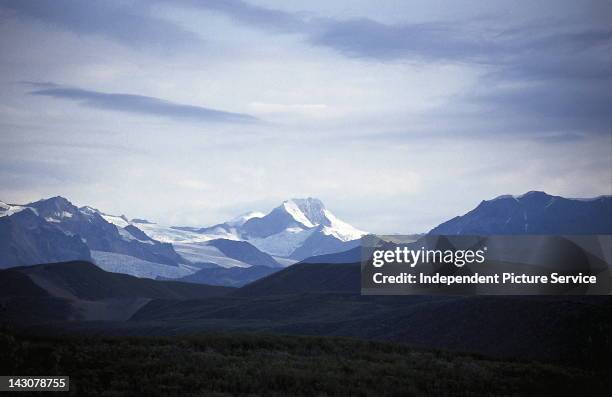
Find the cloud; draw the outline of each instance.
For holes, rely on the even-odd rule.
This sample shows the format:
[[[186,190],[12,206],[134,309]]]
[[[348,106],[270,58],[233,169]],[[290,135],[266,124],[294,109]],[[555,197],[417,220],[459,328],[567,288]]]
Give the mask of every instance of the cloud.
[[[60,85],[52,82],[47,82],[31,81],[27,81],[23,80],[25,81],[19,81],[17,84],[25,85],[41,89],[45,89],[54,88],[60,87]]]
[[[543,82],[508,88],[501,87],[494,90],[489,90],[482,95],[472,94],[465,100],[470,100],[480,105],[481,109],[490,109],[494,111],[502,111],[507,114],[512,112],[517,116],[536,116],[542,118],[550,118],[566,124],[570,119],[578,119],[580,123],[603,123],[604,127],[608,127],[612,110],[612,80],[606,83],[596,82],[577,84],[563,84],[552,82]],[[604,132],[609,133],[608,129],[604,128]]]
[[[558,21],[548,20],[508,29],[503,22],[493,17],[451,22],[403,23],[387,24],[368,18],[356,18],[342,19],[316,16],[309,14],[288,12],[251,4],[241,0],[172,0],[171,4],[180,4],[218,12],[244,24],[267,30],[280,31],[303,34],[312,44],[328,47],[349,56],[386,60],[394,59],[454,60],[483,62],[489,64],[503,64],[524,55],[535,56],[537,51],[555,51],[580,50],[610,43],[612,39],[612,29],[589,27],[561,30]],[[169,0],[157,0],[163,3]]]
[[[99,35],[132,47],[160,48],[166,50],[172,50],[180,47],[201,43],[200,38],[195,34],[186,30],[175,24],[151,15],[148,7],[141,2],[132,3],[121,1],[88,2],[76,0],[0,0],[0,8],[10,11],[19,17],[33,19],[48,25],[55,26],[70,31],[79,35]]]
[[[328,48],[347,57],[379,62],[400,61],[413,61],[424,64],[439,63],[467,64],[485,71],[479,87],[473,93],[466,93],[462,100],[497,107],[497,111],[515,114],[521,112],[580,118],[586,121],[589,117],[608,118],[608,104],[612,87],[612,29],[601,24],[565,23],[550,18],[512,24],[497,17],[473,18],[466,21],[414,23],[385,23],[369,18],[334,18],[270,8],[239,0],[157,0],[157,4],[198,8],[219,13],[241,24],[277,34],[281,32],[302,36],[311,45]],[[134,47],[160,47],[172,49],[201,41],[197,35],[170,21],[153,16],[151,3],[110,1],[91,4],[72,0],[42,1],[27,0],[19,1],[0,0],[0,6],[14,11],[18,15],[33,18],[81,34],[98,34]],[[535,83],[523,91],[524,83]]]
[[[525,114],[575,121],[595,126],[599,134],[602,130],[601,126],[609,122],[612,81],[612,28],[594,22],[598,17],[588,15],[589,6],[584,6],[587,15],[564,21],[552,18],[506,20],[499,16],[477,17],[461,21],[441,21],[422,23],[384,23],[367,17],[341,19],[273,9],[238,0],[179,0],[180,4],[218,12],[240,23],[267,31],[301,35],[306,42],[315,46],[328,48],[344,56],[371,62],[413,62],[424,65],[449,63],[467,65],[482,71],[482,77],[473,91],[464,93],[460,99],[464,103],[478,104],[489,110],[494,106],[496,113],[507,117]],[[603,12],[612,8],[605,5]]]
[[[179,0],[168,2],[171,4],[180,4],[212,10],[222,13],[240,22],[258,27],[280,31],[298,31],[303,30],[306,26],[306,21],[300,15],[251,4],[241,0]],[[158,0],[161,2],[168,0]]]
[[[580,26],[574,27],[551,20],[541,20],[536,23],[509,28],[501,21],[491,17],[458,22],[400,23],[384,23],[368,18],[355,18],[341,19],[280,10],[252,4],[242,0],[156,0],[174,7],[180,5],[218,12],[240,23],[268,31],[301,34],[313,45],[327,47],[347,56],[385,61],[390,60],[459,61],[503,66],[508,75],[562,75],[570,77],[610,77],[610,63],[577,61],[571,59],[571,55],[591,48],[612,45],[612,29]],[[170,49],[202,42],[199,36],[168,20],[153,16],[151,4],[141,2],[109,1],[92,3],[75,0],[0,0],[0,7],[11,10],[19,16],[31,18],[80,34],[103,36],[134,47],[159,47]]]
[[[310,35],[309,39],[313,44],[328,47],[348,56],[386,60],[408,59],[423,60],[452,60],[456,59],[477,61],[483,57],[499,50],[484,40],[466,37],[459,31],[448,24],[440,23],[414,24],[401,24],[393,25],[385,24],[366,18],[341,21],[328,19],[321,23],[322,28]]]
[[[139,95],[118,93],[106,93],[76,88],[59,88],[47,88],[30,92],[31,95],[44,96],[59,99],[63,99],[75,101],[84,106],[107,110],[166,117],[174,119],[187,120],[202,122],[252,123],[257,122],[258,119],[247,114],[229,112],[191,105],[180,104],[153,97]]]

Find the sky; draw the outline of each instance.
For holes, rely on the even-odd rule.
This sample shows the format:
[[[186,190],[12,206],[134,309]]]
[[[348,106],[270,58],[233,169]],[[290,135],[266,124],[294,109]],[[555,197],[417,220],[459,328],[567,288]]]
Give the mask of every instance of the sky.
[[[0,200],[20,204],[61,194],[77,205],[90,205],[109,213],[144,218],[165,224],[199,226],[215,224],[251,210],[268,211],[290,197],[318,197],[341,219],[363,230],[381,234],[423,232],[498,195],[540,190],[568,197],[590,197],[612,193],[612,3],[608,1],[392,1],[152,0],[148,1],[0,0]]]

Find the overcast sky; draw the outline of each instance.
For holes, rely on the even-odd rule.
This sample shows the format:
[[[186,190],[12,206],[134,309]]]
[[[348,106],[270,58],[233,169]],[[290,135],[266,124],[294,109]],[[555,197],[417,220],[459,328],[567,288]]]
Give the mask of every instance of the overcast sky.
[[[378,233],[421,232],[474,207],[483,199],[535,190],[571,197],[586,197],[612,193],[612,3],[608,1],[372,1],[164,0],[142,1],[0,0],[0,200],[21,203],[62,194],[78,205],[91,205],[104,211],[176,225],[210,225],[250,210],[267,211],[290,197],[318,197],[341,218],[362,229]]]

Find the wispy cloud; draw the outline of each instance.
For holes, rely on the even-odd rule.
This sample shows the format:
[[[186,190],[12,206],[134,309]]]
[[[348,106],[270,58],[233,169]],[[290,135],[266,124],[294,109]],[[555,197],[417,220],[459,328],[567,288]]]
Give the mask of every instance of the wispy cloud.
[[[204,122],[251,123],[258,122],[257,118],[247,114],[229,112],[198,106],[176,103],[153,97],[121,93],[107,93],[76,88],[60,87],[46,88],[30,92],[31,95],[44,96],[48,97],[75,101],[81,105],[100,109],[133,113]]]
[[[412,61],[423,63],[453,63],[470,64],[487,72],[478,89],[461,99],[472,103],[479,102],[488,107],[496,106],[498,111],[537,113],[548,116],[573,117],[586,120],[593,117],[608,119],[612,88],[612,29],[600,26],[572,25],[549,19],[515,25],[504,24],[492,17],[461,21],[439,21],[423,23],[384,23],[367,17],[342,19],[270,8],[240,0],[157,0],[153,3],[112,1],[89,3],[71,0],[41,1],[30,0],[14,1],[0,0],[0,7],[13,10],[17,15],[36,19],[82,35],[100,35],[134,47],[161,47],[175,49],[201,41],[199,36],[175,23],[154,16],[152,4],[162,3],[170,7],[180,5],[219,13],[240,24],[275,33],[283,32],[301,36],[311,45],[328,48],[344,56],[377,62]],[[115,98],[114,101],[130,100],[132,108],[155,107],[151,104],[141,105],[144,99]],[[113,107],[99,98],[88,98],[88,103],[103,103],[105,108]],[[193,110],[183,109],[180,113],[191,114]],[[611,9],[607,5],[602,12]]]
[[[599,127],[602,122],[609,123],[610,108],[609,104],[612,100],[612,29],[608,27],[566,23],[551,19],[541,19],[536,22],[508,25],[497,17],[475,18],[471,20],[421,23],[385,23],[365,17],[340,19],[274,9],[252,4],[242,0],[177,0],[181,4],[205,9],[220,13],[242,24],[264,30],[302,35],[309,44],[331,49],[343,56],[377,62],[412,61],[425,64],[440,63],[468,64],[486,71],[478,89],[461,99],[469,103],[479,102],[486,107],[496,106],[496,112],[536,114],[548,117],[577,118],[587,121],[596,117]],[[605,6],[606,10],[612,11],[612,6]]]
[[[180,0],[176,1],[169,1],[169,3],[186,5],[201,8],[217,11],[223,13],[239,22],[267,29],[271,29],[279,31],[303,31],[307,26],[307,21],[301,16],[297,14],[251,4],[241,0]],[[158,0],[159,3],[168,2],[168,0]]]
[[[142,2],[107,1],[95,2],[72,0],[0,0],[0,7],[10,11],[22,18],[29,18],[82,35],[98,35],[132,47],[160,48],[166,50],[173,50],[179,47],[191,45],[202,42],[200,38],[192,32],[188,31],[173,23],[156,17],[151,14],[148,6]]]
[[[395,59],[411,59],[476,61],[491,64],[501,64],[514,61],[525,55],[536,56],[538,51],[555,52],[580,51],[594,46],[611,44],[612,29],[584,28],[566,29],[556,21],[547,20],[539,21],[538,26],[522,26],[512,29],[505,27],[482,29],[483,18],[464,21],[416,23],[383,23],[366,17],[341,19],[302,13],[294,13],[251,4],[242,0],[171,0],[171,4],[180,4],[219,12],[241,23],[263,29],[303,34],[312,44],[328,47],[349,56],[386,60]],[[495,17],[488,17],[489,22],[495,24]],[[156,0],[163,3],[169,0]]]

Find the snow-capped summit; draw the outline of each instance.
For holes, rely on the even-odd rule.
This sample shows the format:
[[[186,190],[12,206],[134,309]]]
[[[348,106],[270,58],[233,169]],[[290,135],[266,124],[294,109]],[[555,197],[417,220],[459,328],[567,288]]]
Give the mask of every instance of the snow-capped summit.
[[[303,199],[292,199],[285,201],[266,215],[248,220],[244,225],[242,232],[244,238],[255,237],[264,238],[288,229],[295,231],[319,228],[327,235],[332,235],[343,241],[358,239],[366,233],[340,220],[330,211],[325,206],[319,199],[313,198],[305,198]]]
[[[327,210],[324,204],[318,199],[309,197],[304,199],[293,199],[283,202],[282,206],[295,220],[308,228],[313,228],[321,225],[321,230],[324,234],[334,236],[343,241],[348,241],[361,238],[366,233],[352,226],[336,217],[331,211]]]
[[[250,219],[238,230],[240,237],[264,251],[276,256],[289,257],[299,260],[311,255],[325,253],[346,248],[345,243],[354,242],[366,233],[342,221],[329,211],[319,199],[310,197],[308,198],[298,198],[287,200],[264,216]]]
[[[323,203],[318,199],[309,197],[304,199],[293,199],[283,202],[282,207],[286,211],[298,222],[307,227],[313,227],[317,225],[328,223],[324,213],[325,207]]]

